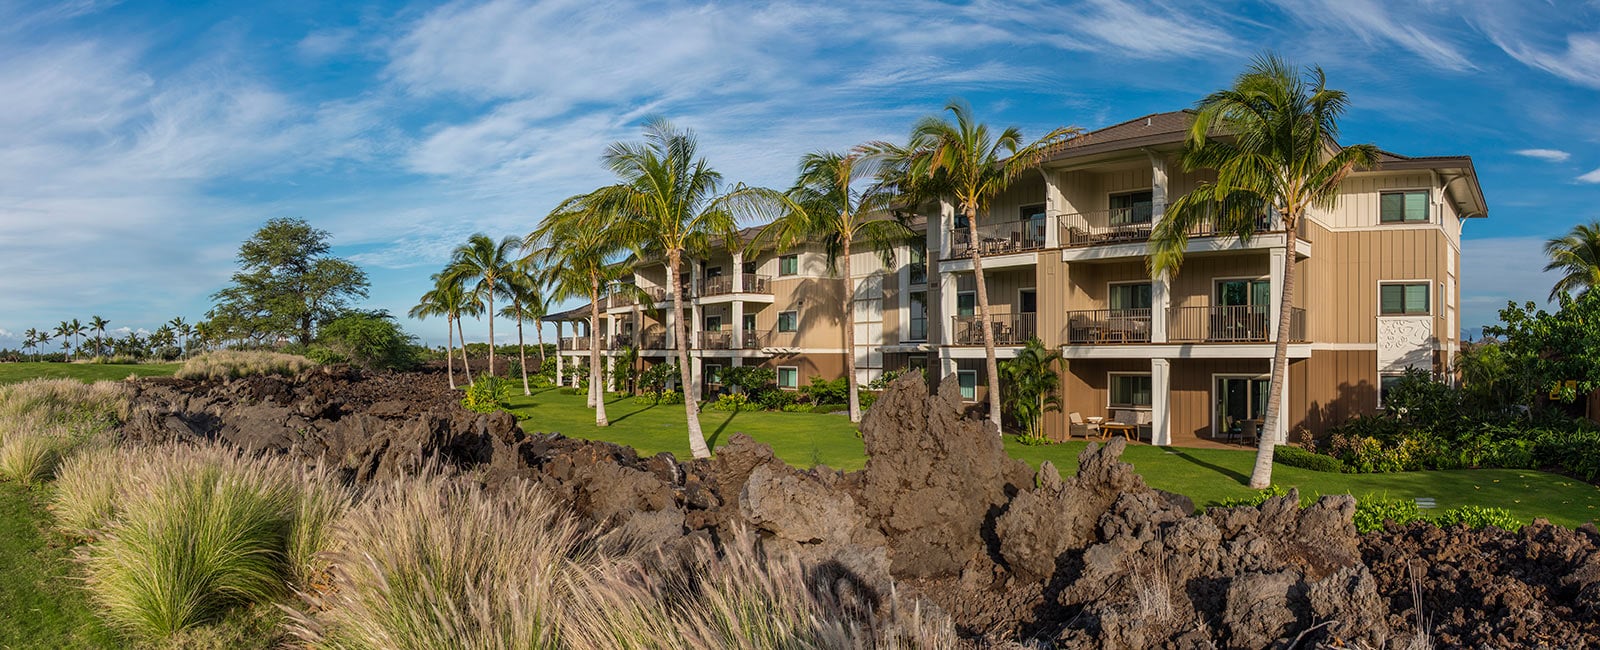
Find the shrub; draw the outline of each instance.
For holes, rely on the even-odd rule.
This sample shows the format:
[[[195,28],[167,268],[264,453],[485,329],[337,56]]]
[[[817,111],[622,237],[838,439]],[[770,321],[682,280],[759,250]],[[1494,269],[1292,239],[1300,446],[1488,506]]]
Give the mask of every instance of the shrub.
[[[707,408],[711,410],[729,412],[736,412],[750,409],[751,403],[749,399],[746,395],[739,393],[722,394],[718,399],[708,405]]]
[[[575,563],[587,547],[571,514],[534,484],[513,481],[492,494],[467,481],[429,474],[377,487],[334,533],[338,549],[330,554],[332,587],[312,601],[312,614],[295,614],[294,634],[315,647],[364,648],[557,648],[562,597],[575,575]]]
[[[1247,496],[1224,499],[1219,503],[1219,507],[1229,508],[1234,507],[1258,507],[1270,499],[1287,495],[1289,491],[1278,484],[1273,484],[1266,488]]]
[[[52,478],[58,466],[73,450],[121,421],[128,407],[124,387],[114,382],[97,382],[93,385],[70,380],[34,380],[0,388],[0,476],[26,484]]]
[[[1387,520],[1401,525],[1425,520],[1415,501],[1410,499],[1394,499],[1385,495],[1369,494],[1358,498],[1353,522],[1358,532],[1364,533],[1382,530]]]
[[[1445,511],[1432,518],[1433,523],[1441,527],[1462,526],[1469,528],[1480,528],[1491,526],[1510,532],[1517,532],[1524,526],[1523,522],[1517,519],[1507,510],[1500,508],[1468,505]]]
[[[343,357],[353,364],[364,368],[403,370],[415,367],[418,362],[415,338],[405,333],[394,319],[385,310],[349,312],[320,326],[317,333],[317,346]]]
[[[1275,447],[1273,461],[1280,464],[1316,471],[1338,473],[1343,471],[1343,463],[1337,458],[1308,451],[1292,446],[1281,445]]]
[[[481,373],[472,384],[468,386],[461,403],[467,409],[475,412],[486,413],[508,408],[512,392],[512,383],[496,376]]]
[[[860,407],[863,412],[870,408],[880,396],[880,392],[862,391],[858,394],[858,402]]]
[[[822,403],[811,406],[808,411],[812,413],[823,414],[828,414],[848,411],[848,404],[844,403]]]
[[[831,381],[825,380],[818,376],[812,376],[810,385],[801,387],[798,391],[801,397],[814,405],[848,403],[848,381],[844,378],[839,378]]]
[[[84,438],[59,425],[39,425],[31,430],[13,430],[0,439],[0,476],[29,485],[54,477],[58,465]]]
[[[263,375],[293,376],[318,364],[302,356],[260,351],[235,351],[223,350],[204,353],[187,361],[176,371],[175,376],[181,379],[235,379],[248,376]]]
[[[782,390],[767,390],[756,396],[756,402],[764,409],[774,411],[789,411],[788,407],[796,402],[796,396],[794,392]]]

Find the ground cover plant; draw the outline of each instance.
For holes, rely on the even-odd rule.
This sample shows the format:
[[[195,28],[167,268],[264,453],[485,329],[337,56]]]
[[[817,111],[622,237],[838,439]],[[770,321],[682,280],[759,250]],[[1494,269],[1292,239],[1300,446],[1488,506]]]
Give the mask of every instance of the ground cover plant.
[[[224,350],[205,353],[189,359],[176,371],[175,376],[181,379],[233,379],[246,376],[265,374],[291,376],[316,365],[314,361],[301,356],[264,351],[245,351]]]

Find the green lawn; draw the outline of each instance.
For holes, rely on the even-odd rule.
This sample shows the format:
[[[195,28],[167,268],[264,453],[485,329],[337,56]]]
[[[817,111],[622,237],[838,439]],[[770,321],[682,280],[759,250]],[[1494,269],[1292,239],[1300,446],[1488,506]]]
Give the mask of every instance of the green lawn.
[[[0,640],[0,648],[111,648],[123,645],[92,615],[84,591],[79,589],[73,574],[68,541],[48,528],[50,515],[44,510],[44,492],[25,488],[15,483],[0,483],[0,576]]]
[[[131,374],[141,376],[172,376],[181,364],[110,364],[21,362],[19,363],[0,363],[0,384],[13,383],[39,378],[67,378],[90,382],[100,380],[123,380]]]
[[[1299,488],[1304,494],[1383,494],[1395,498],[1433,497],[1441,510],[1466,505],[1503,507],[1525,521],[1540,516],[1571,527],[1594,519],[1600,506],[1600,488],[1555,474],[1525,470],[1466,470],[1411,472],[1392,474],[1332,474],[1274,465],[1274,481],[1282,486]],[[585,407],[582,395],[565,395],[547,388],[530,397],[517,396],[511,401],[526,430],[551,432],[630,445],[646,455],[667,451],[685,459],[689,454],[682,405],[640,406],[628,398],[612,398],[607,404],[610,428],[594,427],[593,412]],[[772,446],[779,457],[799,468],[822,463],[836,469],[854,470],[864,466],[864,446],[844,415],[755,412],[728,413],[709,411],[701,414],[701,423],[713,447],[740,431]],[[1124,455],[1153,487],[1189,495],[1198,507],[1253,493],[1245,486],[1254,460],[1254,451],[1150,447],[1132,444]],[[1006,451],[1034,467],[1048,459],[1064,473],[1076,472],[1076,456],[1088,444],[1080,441],[1032,448],[1007,439]]]

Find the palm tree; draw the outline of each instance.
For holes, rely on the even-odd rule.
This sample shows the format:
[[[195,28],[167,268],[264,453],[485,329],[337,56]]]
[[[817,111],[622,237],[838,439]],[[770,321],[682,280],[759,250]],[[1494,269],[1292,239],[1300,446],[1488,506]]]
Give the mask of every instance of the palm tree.
[[[447,321],[447,374],[449,385],[452,390],[457,388],[453,372],[455,328],[454,330],[455,311],[459,303],[450,292],[459,291],[458,287],[448,286],[437,273],[434,277],[436,287],[428,291],[420,298],[418,303],[408,311],[408,316],[422,321],[433,316],[444,316]]]
[[[1022,440],[1033,443],[1044,442],[1041,426],[1044,412],[1061,410],[1061,400],[1057,393],[1060,383],[1060,376],[1057,367],[1062,358],[1060,352],[1047,349],[1037,337],[1026,342],[1015,358],[1000,364],[1000,372],[1005,382],[1007,408],[1022,428]]]
[[[513,252],[520,244],[520,238],[507,236],[497,244],[486,234],[478,233],[470,236],[468,242],[455,250],[452,261],[444,272],[446,280],[465,286],[472,284],[469,290],[477,299],[485,301],[489,327],[489,346],[488,373],[495,376],[495,349],[494,322],[497,315],[494,309],[494,299],[497,294],[504,296],[508,294],[507,278],[513,274]]]
[[[81,353],[81,346],[79,345],[81,337],[85,336],[88,330],[88,327],[75,318],[68,322],[73,340],[73,349]]]
[[[593,200],[593,195],[577,195],[564,201],[524,240],[524,247],[533,251],[525,258],[527,263],[542,262],[547,271],[552,290],[551,300],[559,301],[582,297],[589,301],[589,403],[596,411],[596,425],[602,427],[610,425],[606,414],[599,338],[600,288],[624,273],[625,266],[613,263],[626,249],[617,229],[622,221],[615,213],[601,209]]]
[[[512,319],[516,322],[521,376],[525,396],[532,394],[528,379],[524,332],[524,322],[533,322],[538,331],[539,319],[545,315],[543,301],[541,297],[538,279],[528,271],[527,259],[523,258],[514,263],[514,272],[507,277],[507,292],[513,303],[504,307],[500,313],[501,316]],[[542,362],[542,330],[539,335]]]
[[[64,356],[68,361],[70,359],[68,342],[72,334],[72,325],[67,321],[60,321],[53,332],[54,337],[58,337],[63,339],[63,350]]]
[[[617,214],[621,240],[638,247],[641,258],[664,259],[668,267],[668,278],[673,304],[676,351],[686,397],[684,401],[691,452],[696,459],[711,457],[699,422],[697,396],[689,395],[693,385],[687,331],[684,321],[680,274],[685,258],[702,255],[715,237],[729,243],[736,241],[735,232],[740,216],[750,216],[777,205],[783,198],[771,190],[738,186],[722,195],[723,177],[698,154],[697,138],[691,131],[679,130],[660,118],[646,125],[643,142],[617,142],[610,145],[602,160],[621,182],[596,190],[589,198],[605,211]]]
[[[1005,192],[1022,173],[1037,166],[1057,143],[1082,131],[1075,127],[1061,127],[1026,145],[1019,129],[1011,126],[994,135],[986,124],[978,122],[967,104],[954,99],[944,108],[954,118],[953,123],[936,115],[924,117],[914,125],[907,145],[903,148],[887,143],[874,143],[863,148],[869,152],[888,156],[904,190],[916,197],[949,199],[966,220],[970,241],[978,241],[978,216],[994,198]],[[998,434],[1001,426],[1000,392],[994,337],[984,271],[979,247],[972,245],[970,252],[976,286],[977,309],[985,352],[986,373],[989,379],[989,418]]]
[[[1572,293],[1579,298],[1596,286],[1600,286],[1600,220],[1586,224],[1578,224],[1564,237],[1550,239],[1545,246],[1545,251],[1551,260],[1544,271],[1559,271],[1563,273],[1550,292],[1549,300],[1554,302],[1560,293]]]
[[[104,356],[104,334],[106,327],[110,322],[106,319],[98,315],[91,316],[90,327],[95,333],[95,348],[96,356]]]
[[[192,333],[202,351],[209,349],[215,335],[212,324],[208,321],[200,321],[193,325]]]
[[[802,157],[798,180],[787,193],[789,211],[759,232],[750,248],[758,249],[770,240],[778,249],[789,249],[800,243],[820,240],[824,244],[829,272],[841,271],[847,286],[843,299],[846,375],[849,388],[849,414],[852,422],[860,422],[859,387],[856,372],[854,325],[855,289],[851,266],[852,246],[858,238],[882,255],[886,265],[893,263],[893,244],[914,238],[915,233],[899,220],[884,218],[894,197],[888,184],[866,182],[876,175],[876,160],[861,153],[814,152]]]
[[[24,342],[23,347],[36,350],[38,345],[46,340],[45,335],[35,328],[28,328],[24,334]],[[38,353],[35,351],[35,360],[38,361]]]
[[[456,332],[461,350],[464,370],[468,384],[473,382],[471,374],[467,344],[464,337],[464,317],[480,317],[484,311],[484,302],[474,293],[466,290],[458,284],[444,281],[442,273],[433,277],[448,288],[444,297],[450,301]]]
[[[1291,265],[1296,257],[1297,227],[1310,208],[1332,209],[1342,181],[1354,170],[1375,165],[1379,150],[1368,144],[1339,147],[1337,121],[1349,102],[1344,92],[1327,88],[1324,72],[1316,66],[1300,72],[1277,56],[1259,56],[1235,81],[1233,87],[1214,92],[1200,101],[1181,159],[1185,170],[1215,169],[1218,177],[1214,182],[1204,181],[1167,207],[1165,218],[1153,229],[1150,268],[1155,276],[1179,270],[1190,230],[1202,224],[1246,240],[1255,232],[1262,215],[1275,214],[1286,233],[1282,292],[1270,386],[1276,397],[1269,400],[1250,486],[1258,490],[1270,485],[1273,450],[1287,390],[1287,359],[1294,285]]]
[[[177,316],[168,322],[177,337],[177,344],[180,350],[180,357],[186,348],[186,339],[192,332],[192,328],[190,324],[185,321],[183,317]]]

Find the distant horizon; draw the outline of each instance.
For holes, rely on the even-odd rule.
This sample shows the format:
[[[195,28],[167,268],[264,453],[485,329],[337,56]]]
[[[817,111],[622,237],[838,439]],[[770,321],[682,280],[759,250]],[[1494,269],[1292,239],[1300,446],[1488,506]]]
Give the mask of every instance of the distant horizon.
[[[1158,112],[1182,109],[1229,82],[1256,55],[1275,50],[1299,65],[1321,65],[1352,101],[1339,138],[1411,156],[1471,155],[1488,201],[1490,218],[1468,222],[1463,235],[1462,332],[1480,332],[1510,300],[1543,302],[1555,278],[1543,272],[1543,241],[1600,216],[1600,114],[1592,111],[1600,82],[1600,5],[1554,6],[1450,0],[1400,8],[1365,2],[1241,2],[1153,9],[1125,0],[1004,7],[913,2],[850,6],[479,1],[420,5],[380,0],[357,6],[208,6],[78,2],[0,6],[7,114],[0,118],[0,278],[0,348],[18,348],[23,330],[101,314],[119,331],[149,331],[175,315],[199,321],[232,271],[239,244],[270,217],[298,217],[332,233],[333,253],[361,264],[373,281],[367,308],[386,309],[428,345],[443,345],[445,323],[404,318],[453,247],[480,230],[496,237],[529,232],[560,199],[611,181],[598,159],[608,142],[638,139],[645,118],[661,115],[697,132],[711,164],[731,181],[786,188],[802,153],[904,137],[913,122],[959,95],[983,121],[1037,135],[1062,124],[1094,129]],[[482,340],[488,326],[468,321],[467,338]],[[501,322],[498,343],[514,342],[514,326]]]

